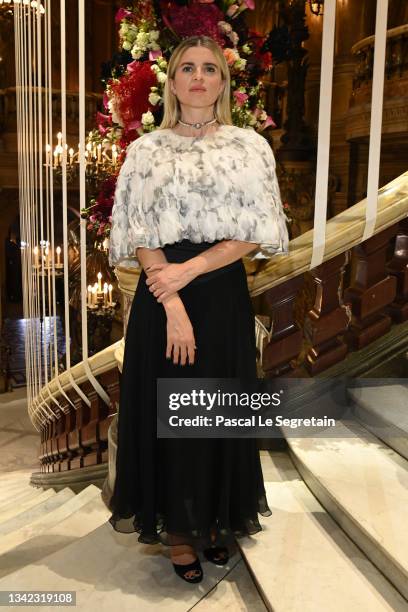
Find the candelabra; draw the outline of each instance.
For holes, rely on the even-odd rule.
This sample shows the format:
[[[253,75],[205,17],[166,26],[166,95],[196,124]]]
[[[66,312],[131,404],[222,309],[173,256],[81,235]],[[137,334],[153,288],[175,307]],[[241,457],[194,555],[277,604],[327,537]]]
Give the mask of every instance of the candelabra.
[[[115,144],[96,142],[96,131],[90,131],[87,138],[85,154],[85,172],[87,180],[97,182],[108,176],[110,176],[116,171],[118,164],[118,158],[121,152],[120,148]],[[70,181],[77,175],[80,161],[80,143],[76,151],[66,143],[62,146],[62,134],[60,131],[57,135],[58,142],[53,151],[49,143],[46,144],[46,161],[44,166],[48,168],[52,165],[54,173],[59,177],[62,177],[64,164],[64,146],[65,148],[66,167],[67,180]]]
[[[40,241],[40,246],[35,245],[32,251],[32,267],[41,273],[44,268],[44,274],[47,270],[53,272],[53,270],[60,272],[63,270],[63,263],[61,263],[61,247],[57,246],[55,250],[56,259],[50,250],[50,243],[47,241]]]
[[[15,5],[21,5],[25,9],[33,9],[33,12],[39,10],[40,14],[44,14],[45,12],[44,6],[40,3],[34,0],[0,0],[0,18],[9,19],[14,19],[14,9]]]
[[[113,302],[112,295],[113,288],[112,284],[104,282],[102,286],[102,276],[101,272],[98,272],[97,277],[98,280],[92,285],[88,285],[87,298],[87,308],[92,311],[101,311],[103,314],[106,310],[115,309],[117,302]]]
[[[309,6],[312,13],[317,16],[322,16],[323,12],[324,0],[316,0],[318,1],[309,0]]]

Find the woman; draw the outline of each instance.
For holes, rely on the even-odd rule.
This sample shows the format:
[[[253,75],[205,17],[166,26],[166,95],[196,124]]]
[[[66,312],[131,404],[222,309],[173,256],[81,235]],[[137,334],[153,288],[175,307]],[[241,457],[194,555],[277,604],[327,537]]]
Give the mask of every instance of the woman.
[[[259,454],[255,439],[158,439],[156,425],[156,379],[160,377],[256,377],[256,352],[253,308],[250,300],[242,257],[256,250],[250,257],[266,258],[276,253],[288,253],[288,235],[276,177],[274,157],[266,139],[251,129],[237,128],[231,122],[229,70],[221,49],[213,39],[201,35],[183,40],[170,57],[164,93],[164,118],[159,128],[130,144],[118,178],[113,209],[110,249],[111,266],[137,255],[142,269],[129,317],[121,382],[115,486],[110,504],[112,526],[120,532],[139,532],[139,542],[169,544],[174,569],[180,577],[191,583],[202,581],[203,571],[196,551],[202,547],[207,559],[220,565],[228,562],[228,545],[234,537],[261,531],[257,512],[269,517]]]

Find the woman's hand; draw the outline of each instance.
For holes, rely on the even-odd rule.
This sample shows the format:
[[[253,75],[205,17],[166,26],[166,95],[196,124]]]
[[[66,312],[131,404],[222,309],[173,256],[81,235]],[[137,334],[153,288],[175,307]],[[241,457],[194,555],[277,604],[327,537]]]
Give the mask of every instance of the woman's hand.
[[[173,363],[177,366],[180,358],[180,365],[186,365],[186,358],[191,366],[194,362],[196,345],[194,334],[191,322],[188,316],[182,301],[179,297],[175,297],[168,300],[165,308],[167,317],[167,337],[166,358],[171,359],[173,350]]]
[[[145,280],[150,290],[160,303],[179,290],[184,287],[195,278],[195,274],[192,269],[188,266],[187,262],[181,263],[174,263],[164,262],[151,265],[147,269],[150,276]]]

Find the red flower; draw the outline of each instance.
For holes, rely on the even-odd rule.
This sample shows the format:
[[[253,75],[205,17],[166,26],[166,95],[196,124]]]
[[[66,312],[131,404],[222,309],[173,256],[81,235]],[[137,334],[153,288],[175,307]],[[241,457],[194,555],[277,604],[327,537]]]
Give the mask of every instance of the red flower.
[[[132,62],[132,69],[130,73],[126,73],[117,80],[110,80],[109,85],[111,96],[114,98],[116,111],[119,114],[125,129],[134,129],[141,120],[143,113],[153,109],[153,106],[149,103],[148,98],[151,87],[157,85],[156,75],[151,71],[151,62]]]
[[[223,35],[219,32],[218,25],[218,21],[224,21],[225,15],[214,3],[209,3],[195,2],[189,6],[184,6],[174,5],[163,0],[161,0],[161,11],[164,22],[169,25],[180,38],[185,38],[192,35],[206,35],[211,37],[223,48],[226,44],[226,40]]]
[[[251,57],[251,61],[259,65],[261,71],[268,71],[272,66],[272,54],[268,51],[263,53],[260,51],[265,41],[265,37],[261,34],[255,30],[249,28],[248,35],[248,42],[250,42],[253,48],[253,53]]]
[[[92,213],[89,220],[94,223],[97,222],[101,225],[107,224],[110,214],[111,216],[115,190],[117,180],[117,176],[111,176],[103,181],[100,191],[95,199],[95,203],[92,208]]]
[[[118,23],[124,19],[132,17],[132,12],[123,8],[119,8],[115,16],[115,22]]]

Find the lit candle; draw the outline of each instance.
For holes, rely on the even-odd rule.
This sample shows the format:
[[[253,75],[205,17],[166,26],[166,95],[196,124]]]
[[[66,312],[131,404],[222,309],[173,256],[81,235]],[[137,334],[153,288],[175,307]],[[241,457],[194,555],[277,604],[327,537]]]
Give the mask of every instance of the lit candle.
[[[97,276],[98,280],[98,291],[101,292],[102,292],[102,286],[101,282],[102,276],[101,272],[98,272]]]
[[[60,266],[60,260],[61,250],[60,246],[58,246],[56,247],[57,261],[57,265]]]
[[[60,132],[59,131],[57,135],[58,141],[58,146],[61,146],[62,142],[62,133]]]
[[[49,251],[48,246],[46,246],[45,251],[45,255],[44,259],[45,263],[45,267],[49,267]]]
[[[108,285],[109,297],[109,305],[112,305],[113,301],[112,303],[112,291],[113,287],[112,284],[110,284]]]
[[[34,264],[37,268],[39,262],[38,255],[39,253],[38,248],[36,245],[33,249],[34,259]]]
[[[46,146],[46,164],[47,166],[50,165],[51,161],[50,156],[51,158],[51,147],[48,143]]]
[[[107,306],[108,304],[108,288],[105,282],[103,289],[104,306]]]
[[[87,292],[87,302],[88,306],[92,306],[92,286],[90,285],[88,285]]]
[[[92,287],[92,304],[96,306],[97,304],[97,289],[94,285],[94,287]]]
[[[54,158],[54,167],[56,168],[58,165],[58,151],[56,150],[55,149],[53,154]]]
[[[69,151],[69,163],[71,166],[73,162],[73,158],[74,152],[73,148],[70,148]]]

